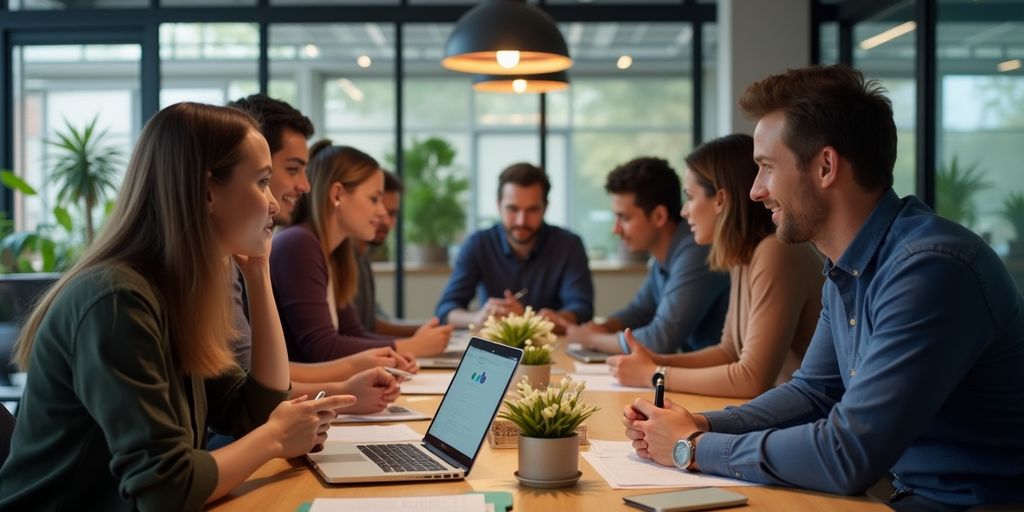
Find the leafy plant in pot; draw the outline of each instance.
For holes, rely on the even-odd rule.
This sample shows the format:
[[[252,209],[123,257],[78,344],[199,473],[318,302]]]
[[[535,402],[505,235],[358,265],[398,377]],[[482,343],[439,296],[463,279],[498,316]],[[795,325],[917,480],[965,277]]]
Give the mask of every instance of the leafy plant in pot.
[[[410,260],[420,263],[438,263],[447,262],[447,249],[466,228],[465,197],[469,189],[469,180],[460,173],[454,162],[456,150],[445,140],[435,136],[421,141],[414,139],[404,152],[403,167],[403,177],[405,188],[403,195],[403,210],[405,217],[405,239],[410,242]],[[394,154],[385,158],[393,167],[395,162]]]
[[[518,458],[519,468],[515,475],[523,485],[534,487],[559,487],[573,485],[581,475],[578,469],[579,447],[576,428],[600,409],[583,401],[581,395],[585,387],[584,382],[576,382],[567,376],[562,378],[559,386],[549,385],[544,389],[535,389],[525,377],[517,384],[517,393],[503,402],[505,408],[498,416],[514,423],[521,431],[518,441]]]
[[[522,315],[510,314],[500,318],[490,315],[478,335],[485,339],[522,349],[524,354],[514,379],[525,377],[537,388],[542,388],[548,385],[552,360],[552,352],[557,339],[554,333],[554,324],[549,320],[536,314],[531,307],[527,306]]]

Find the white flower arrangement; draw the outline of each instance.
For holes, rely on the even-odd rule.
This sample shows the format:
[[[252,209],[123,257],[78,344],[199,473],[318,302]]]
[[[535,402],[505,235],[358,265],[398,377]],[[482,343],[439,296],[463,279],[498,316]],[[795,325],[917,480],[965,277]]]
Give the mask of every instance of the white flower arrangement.
[[[574,381],[568,376],[562,378],[559,386],[550,385],[544,390],[534,390],[525,376],[517,385],[517,393],[510,399],[504,400],[505,409],[497,415],[516,424],[524,436],[538,438],[560,438],[572,436],[581,423],[599,410],[597,406],[587,404],[580,398],[586,383]]]
[[[527,306],[523,315],[510,314],[500,319],[492,315],[488,317],[479,333],[479,337],[521,349],[525,352],[520,364],[527,365],[542,365],[551,363],[551,357],[557,338],[553,331],[554,323],[535,313],[531,307]]]

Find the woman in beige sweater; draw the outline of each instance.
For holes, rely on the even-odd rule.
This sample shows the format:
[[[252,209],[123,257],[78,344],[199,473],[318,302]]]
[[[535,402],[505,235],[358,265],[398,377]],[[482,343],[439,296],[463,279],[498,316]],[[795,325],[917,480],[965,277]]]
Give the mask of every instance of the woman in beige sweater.
[[[671,391],[742,398],[755,397],[775,385],[787,381],[799,366],[815,328],[821,305],[822,261],[810,244],[787,245],[777,239],[769,210],[751,200],[748,194],[759,168],[753,161],[753,139],[747,135],[731,135],[705,143],[688,156],[684,184],[685,203],[681,213],[687,220],[698,244],[711,246],[709,262],[712,269],[729,272],[731,278],[729,304],[720,344],[686,354],[660,355],[651,353],[627,331],[631,355],[610,357],[608,364],[621,384],[633,386],[651,386],[653,373],[660,372],[665,375],[666,388]]]

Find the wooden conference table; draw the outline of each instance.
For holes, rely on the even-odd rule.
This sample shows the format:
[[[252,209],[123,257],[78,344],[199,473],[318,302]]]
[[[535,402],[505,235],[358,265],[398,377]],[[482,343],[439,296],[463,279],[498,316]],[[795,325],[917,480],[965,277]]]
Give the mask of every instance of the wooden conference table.
[[[622,496],[654,492],[659,490],[612,490],[582,457],[579,464],[582,476],[576,486],[550,490],[521,487],[513,475],[518,466],[516,449],[491,449],[486,440],[469,477],[464,481],[341,486],[325,484],[309,467],[304,459],[273,460],[264,465],[236,490],[207,509],[217,511],[251,511],[256,510],[293,512],[303,503],[321,497],[385,497],[454,494],[478,491],[505,491],[513,494],[514,510],[522,512],[570,511],[587,512],[636,509],[623,505]],[[748,507],[736,510],[762,511],[885,511],[889,508],[869,497],[847,497],[815,492],[765,486],[731,488],[749,498]],[[654,393],[612,392],[588,392],[583,392],[588,401],[602,408],[587,421],[588,435],[592,439],[625,440],[620,420],[623,407],[638,396],[651,397]],[[674,393],[668,393],[671,399],[694,411],[710,410],[741,403],[741,400]],[[402,396],[397,403],[431,414],[436,411],[441,396]],[[557,349],[554,364],[568,372],[573,370],[573,360]],[[430,421],[409,422],[415,431],[425,432]],[[552,375],[553,382],[560,376]]]

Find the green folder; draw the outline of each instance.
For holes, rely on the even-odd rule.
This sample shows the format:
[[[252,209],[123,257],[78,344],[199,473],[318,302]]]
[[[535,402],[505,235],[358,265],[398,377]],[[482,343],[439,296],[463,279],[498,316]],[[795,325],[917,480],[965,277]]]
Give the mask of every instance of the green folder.
[[[494,504],[494,508],[496,512],[513,510],[513,497],[511,493],[507,492],[480,492],[478,493],[466,493],[469,494],[483,494],[485,497],[485,502]],[[311,502],[301,503],[295,512],[309,512],[312,504]]]

